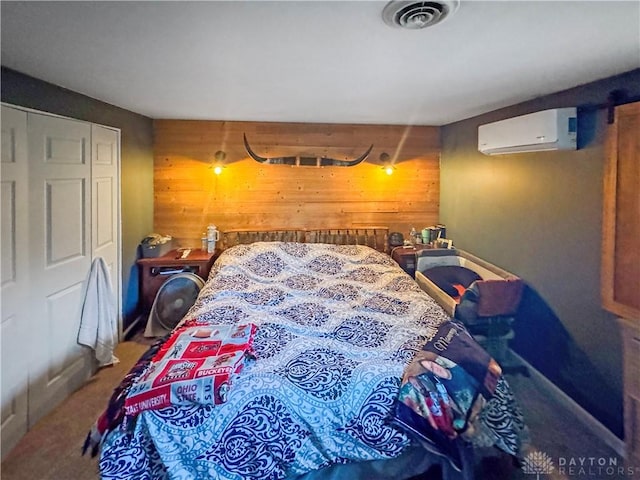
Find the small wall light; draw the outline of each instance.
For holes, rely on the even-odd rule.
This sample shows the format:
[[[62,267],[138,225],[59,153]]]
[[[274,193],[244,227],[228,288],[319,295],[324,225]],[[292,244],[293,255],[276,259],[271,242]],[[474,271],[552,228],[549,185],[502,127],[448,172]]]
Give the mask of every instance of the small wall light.
[[[380,160],[383,164],[382,168],[384,169],[388,176],[393,174],[395,170],[395,166],[391,163],[389,154],[385,152],[384,152],[380,154]]]
[[[214,155],[215,162],[213,170],[216,175],[220,175],[222,172],[224,168],[224,164],[223,163],[226,158],[226,153],[223,151],[217,151]]]

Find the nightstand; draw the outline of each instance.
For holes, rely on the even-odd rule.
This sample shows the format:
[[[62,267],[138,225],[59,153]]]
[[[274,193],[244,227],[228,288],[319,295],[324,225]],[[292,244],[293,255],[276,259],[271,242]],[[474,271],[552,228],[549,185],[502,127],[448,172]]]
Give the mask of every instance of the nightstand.
[[[162,256],[153,258],[142,258],[137,261],[140,269],[140,304],[142,308],[142,312],[146,314],[151,310],[156,295],[162,284],[172,276],[179,273],[187,272],[194,273],[206,281],[213,263],[220,253],[219,250],[209,253],[200,249],[193,249],[185,259],[181,258],[182,252],[177,250],[173,250]]]
[[[416,245],[408,247],[401,246],[392,248],[391,255],[392,259],[398,263],[403,270],[413,278],[415,278],[415,274],[417,262],[417,252],[424,249],[429,249],[434,248],[430,245],[424,244],[416,244]]]

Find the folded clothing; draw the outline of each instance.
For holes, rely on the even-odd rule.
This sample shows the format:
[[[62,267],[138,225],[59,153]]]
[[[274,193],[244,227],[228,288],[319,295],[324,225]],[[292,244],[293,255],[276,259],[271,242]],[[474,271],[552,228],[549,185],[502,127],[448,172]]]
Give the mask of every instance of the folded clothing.
[[[143,410],[164,408],[173,404],[196,403],[218,404],[223,402],[235,376],[241,372],[248,359],[254,359],[253,340],[257,327],[252,324],[234,326],[201,324],[190,319],[181,327],[154,343],[140,358],[115,389],[106,408],[94,423],[88,433],[82,449],[83,454],[90,450],[92,457],[97,455],[99,447],[106,433],[125,423]]]
[[[257,327],[253,324],[234,325],[212,325],[189,322],[177,329],[152,360],[144,374],[137,379],[128,392],[125,402],[125,412],[127,416],[134,416],[144,410],[152,410],[164,408],[173,405],[181,405],[193,403],[206,404],[219,404],[224,402],[235,376],[239,374],[248,360],[253,358],[252,342]]]

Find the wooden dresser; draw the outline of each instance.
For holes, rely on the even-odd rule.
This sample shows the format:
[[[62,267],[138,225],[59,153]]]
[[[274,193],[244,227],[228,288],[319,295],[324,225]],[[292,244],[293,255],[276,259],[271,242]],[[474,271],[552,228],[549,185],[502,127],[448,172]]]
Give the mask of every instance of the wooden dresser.
[[[618,316],[623,342],[624,393],[624,428],[627,462],[629,466],[640,466],[640,135],[640,101],[616,107],[613,124],[608,127],[607,135],[604,183],[601,292],[603,308]]]
[[[640,322],[624,319],[619,319],[623,335],[624,373],[624,411],[626,459],[628,465],[640,467]]]

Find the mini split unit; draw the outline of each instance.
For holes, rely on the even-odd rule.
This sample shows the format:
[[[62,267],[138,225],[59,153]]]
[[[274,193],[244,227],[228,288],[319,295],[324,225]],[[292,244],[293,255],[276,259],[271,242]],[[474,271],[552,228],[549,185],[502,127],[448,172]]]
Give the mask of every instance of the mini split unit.
[[[478,150],[482,153],[488,155],[557,150],[577,150],[577,112],[575,107],[546,110],[478,126]]]

